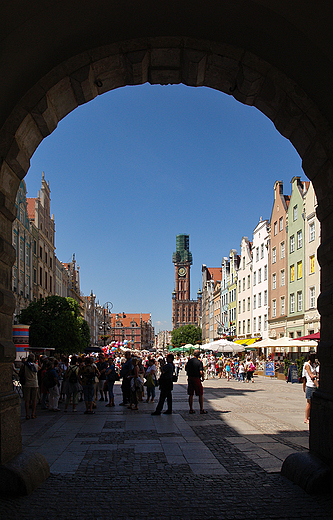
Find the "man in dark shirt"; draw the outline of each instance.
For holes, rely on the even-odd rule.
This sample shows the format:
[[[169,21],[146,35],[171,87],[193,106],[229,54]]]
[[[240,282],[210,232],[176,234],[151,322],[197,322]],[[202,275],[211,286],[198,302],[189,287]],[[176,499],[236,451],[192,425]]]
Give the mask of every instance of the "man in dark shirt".
[[[173,379],[173,374],[175,368],[173,362],[174,358],[173,354],[169,353],[166,359],[167,363],[165,364],[161,363],[161,375],[159,380],[160,394],[159,401],[155,411],[150,415],[160,415],[164,404],[166,398],[167,400],[167,409],[163,414],[172,414],[172,401]]]
[[[122,406],[129,404],[130,400],[130,393],[131,391],[130,380],[128,377],[133,368],[132,361],[132,356],[130,351],[126,351],[125,354],[126,361],[122,366],[120,373],[120,377],[122,378],[122,383],[121,387],[123,395],[123,402],[119,404]]]
[[[188,377],[188,386],[189,404],[190,408],[189,413],[192,414],[196,412],[193,409],[193,399],[194,393],[199,397],[200,411],[201,414],[205,414],[208,412],[203,409],[203,387],[201,381],[204,376],[203,365],[199,358],[200,353],[198,349],[193,352],[194,357],[189,360],[185,367],[186,372]]]

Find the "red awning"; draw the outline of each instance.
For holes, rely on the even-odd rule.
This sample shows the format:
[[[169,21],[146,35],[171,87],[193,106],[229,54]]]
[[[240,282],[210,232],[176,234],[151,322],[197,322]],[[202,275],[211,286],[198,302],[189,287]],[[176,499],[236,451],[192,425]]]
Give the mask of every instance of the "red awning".
[[[316,333],[315,333],[300,337],[299,337],[293,339],[300,340],[320,340],[320,331]]]

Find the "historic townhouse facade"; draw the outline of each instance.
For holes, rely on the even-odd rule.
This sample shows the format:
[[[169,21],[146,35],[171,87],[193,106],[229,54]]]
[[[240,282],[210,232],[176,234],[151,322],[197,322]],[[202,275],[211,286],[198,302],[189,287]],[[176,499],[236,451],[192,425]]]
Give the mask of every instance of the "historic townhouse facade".
[[[171,331],[163,330],[164,331],[159,331],[155,337],[155,347],[159,350],[166,350],[169,345],[171,345]]]
[[[55,226],[54,217],[50,215],[50,191],[49,182],[45,182],[45,176],[43,171],[41,186],[41,191],[36,198],[27,198],[27,205],[30,222],[35,225],[38,231],[38,247],[37,251],[38,263],[37,270],[38,290],[38,298],[44,298],[55,293]]]
[[[287,335],[288,290],[287,292],[288,276],[288,265],[287,261],[288,255],[288,224],[287,219],[290,197],[283,194],[283,181],[276,181],[274,187],[274,200],[270,223],[269,251],[268,274],[269,283],[268,286],[268,295],[269,307],[268,309],[269,337],[276,339]]]
[[[33,301],[33,275],[34,271],[33,260],[33,251],[36,246],[32,235],[27,206],[26,193],[26,186],[24,181],[21,181],[17,195],[15,204],[17,217],[13,223],[12,227],[13,241],[13,245],[16,253],[15,258],[15,262],[12,269],[12,289],[15,295],[16,305],[14,316],[14,321],[17,315]]]
[[[260,337],[265,340],[268,336],[268,269],[269,255],[268,251],[269,245],[269,221],[261,219],[253,232],[253,247],[252,252],[253,256],[252,265],[253,269],[252,288],[252,333],[254,337]]]
[[[218,320],[217,316],[221,316],[220,309],[220,302],[221,286],[220,284],[222,275],[222,269],[219,267],[212,268],[202,264],[202,275],[203,279],[202,286],[202,339],[203,343],[209,342],[214,340],[214,334],[217,335]]]
[[[305,228],[304,197],[309,187],[309,182],[302,182],[299,177],[294,177],[291,181],[292,189],[288,211],[288,258],[287,262],[288,268],[288,301],[287,324],[287,335],[292,338],[303,336],[305,332],[304,323],[304,305],[305,283],[305,274],[304,270],[305,254],[304,240]]]
[[[119,314],[109,313],[110,323],[110,329],[109,333],[110,337],[108,343],[111,341],[120,342],[127,340],[131,343],[131,348],[139,350],[149,350],[153,348],[154,344],[154,328],[151,321],[151,314],[138,313],[134,314],[118,313]]]
[[[221,316],[222,334],[225,335],[228,333],[229,327],[229,293],[228,289],[230,282],[230,261],[228,257],[223,257],[221,264],[222,265],[221,282]]]
[[[317,202],[312,182],[311,182],[304,198],[305,233],[304,234],[305,258],[304,272],[305,278],[304,311],[304,317],[305,335],[318,332],[320,329],[320,316],[317,307],[317,299],[320,292],[320,269],[317,257],[317,250],[320,244],[321,238],[321,232],[320,223],[316,216]]]
[[[249,237],[242,237],[241,246],[240,262],[238,274],[238,292],[237,296],[238,316],[238,332],[237,337],[240,339],[252,338],[252,266],[253,262],[252,255],[252,245],[248,238]]]
[[[229,303],[228,307],[229,313],[229,326],[228,335],[233,337],[237,335],[237,293],[238,275],[238,271],[240,258],[237,254],[237,250],[233,249],[229,252],[230,268],[230,282],[228,288],[228,297]]]

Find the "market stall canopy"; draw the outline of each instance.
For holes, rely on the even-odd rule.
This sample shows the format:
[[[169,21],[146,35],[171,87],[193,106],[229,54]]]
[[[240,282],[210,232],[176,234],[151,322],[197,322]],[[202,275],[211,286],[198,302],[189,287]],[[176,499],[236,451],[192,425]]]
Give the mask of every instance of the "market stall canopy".
[[[318,346],[316,341],[300,341],[300,337],[295,339],[286,337],[276,339],[268,338],[264,340],[260,341],[255,344],[256,348],[269,347],[269,348],[290,347],[309,347],[309,348]]]
[[[257,342],[259,340],[256,338],[247,338],[249,339],[244,339],[234,340],[234,343],[240,344],[245,346],[249,346]]]
[[[320,339],[320,331],[317,332],[312,334],[310,334],[300,337],[298,337],[297,340],[315,340],[319,341]]]
[[[222,340],[219,340],[202,345],[201,349],[216,352],[232,352],[234,353],[243,352],[245,347],[244,346],[228,340],[220,339]]]

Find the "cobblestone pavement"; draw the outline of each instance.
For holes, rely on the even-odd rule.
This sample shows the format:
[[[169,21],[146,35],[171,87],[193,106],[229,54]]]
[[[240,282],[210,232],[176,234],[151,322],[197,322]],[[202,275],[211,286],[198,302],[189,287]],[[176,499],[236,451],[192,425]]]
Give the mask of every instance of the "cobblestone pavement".
[[[301,386],[259,377],[251,384],[215,379],[204,381],[204,396],[207,415],[199,414],[198,403],[195,414],[189,415],[188,409],[185,378],[182,373],[173,393],[174,415],[151,416],[155,404],[139,403],[139,411],[130,411],[123,407],[105,408],[105,403],[98,403],[96,415],[83,415],[83,402],[79,405],[77,413],[67,412],[52,412],[38,410],[38,419],[26,421],[22,415],[22,434],[24,451],[42,453],[50,463],[51,477],[30,496],[13,499],[0,499],[0,518],[5,520],[102,519],[268,519],[333,519],[333,499],[331,495],[311,497],[279,474],[285,456],[293,452],[306,450],[308,446],[308,431],[303,422],[305,401]],[[116,384],[116,403],[120,402],[120,385]]]

